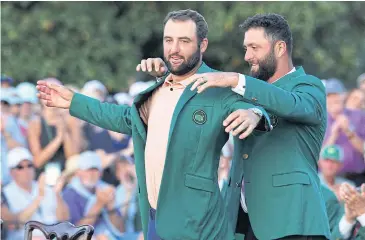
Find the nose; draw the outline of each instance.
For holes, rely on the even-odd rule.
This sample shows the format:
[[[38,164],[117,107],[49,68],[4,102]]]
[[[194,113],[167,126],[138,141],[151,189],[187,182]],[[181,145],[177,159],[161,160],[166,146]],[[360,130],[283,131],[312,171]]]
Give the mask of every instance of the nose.
[[[249,62],[253,57],[253,56],[252,52],[248,49],[247,49],[245,54],[245,58],[244,58],[246,62]]]
[[[178,41],[174,41],[174,42],[171,46],[170,53],[171,55],[176,54],[180,52],[179,42]]]

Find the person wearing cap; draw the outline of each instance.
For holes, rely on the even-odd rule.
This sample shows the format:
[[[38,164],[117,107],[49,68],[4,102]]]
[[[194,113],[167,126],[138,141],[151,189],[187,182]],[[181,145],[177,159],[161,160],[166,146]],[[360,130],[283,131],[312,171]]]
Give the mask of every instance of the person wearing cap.
[[[61,195],[62,185],[62,181],[53,188],[46,186],[45,180],[45,175],[42,174],[37,181],[34,180],[35,174],[33,161],[33,157],[27,148],[18,147],[8,151],[7,159],[8,167],[12,177],[12,181],[4,187],[3,191],[10,211],[17,216],[18,223],[21,226],[30,220],[39,221],[46,224],[54,224],[58,222],[68,220],[69,216],[68,208]],[[20,229],[10,230],[8,233],[8,240],[19,239],[23,239],[24,231],[22,227]],[[34,234],[39,236],[40,232]]]
[[[340,146],[343,150],[343,165],[339,173],[342,176],[352,181],[358,186],[365,181],[365,163],[364,159],[365,129],[364,125],[365,119],[365,112],[361,110],[345,109],[345,100],[346,90],[340,80],[336,79],[328,79],[326,82],[327,118],[327,127],[324,140],[324,146],[333,145],[335,144]]]
[[[135,168],[133,161],[130,157],[126,156],[121,156],[115,163],[115,174],[119,180],[119,184],[116,189],[116,202],[119,207],[120,205],[120,211],[124,217],[125,229],[126,232],[136,232],[136,230],[140,231],[141,229],[139,225],[140,220],[138,212],[137,189],[137,178]]]
[[[27,142],[26,137],[24,137],[18,124],[17,118],[10,113],[10,109],[8,112],[5,108],[1,108],[0,134],[1,143],[0,144],[1,152],[0,156],[1,160],[1,179],[3,184],[7,184],[11,179],[8,170],[6,157],[9,150],[15,147],[27,147]]]
[[[321,183],[325,186],[332,190],[338,197],[338,192],[340,184],[346,182],[354,186],[356,185],[353,182],[342,177],[338,175],[342,167],[343,163],[343,151],[341,147],[337,145],[331,145],[324,147],[321,153],[320,158],[318,163],[320,171],[319,176]]]
[[[2,91],[4,89],[11,88],[11,87],[14,82],[14,80],[10,77],[6,75],[2,74],[1,77],[1,87]]]
[[[38,102],[38,100],[36,96],[37,91],[35,85],[31,83],[27,82],[22,82],[16,86],[16,90],[18,95],[21,99],[21,105],[19,110],[18,121],[19,126],[22,132],[23,136],[27,137],[27,132],[29,124],[33,117],[36,115],[34,110],[35,110],[36,105]]]
[[[114,187],[102,181],[101,178],[103,172],[101,159],[97,153],[91,151],[81,152],[78,158],[78,169],[75,176],[67,186],[63,193],[63,196],[67,204],[70,211],[70,222],[76,225],[88,224],[94,226],[95,230],[94,236],[98,237],[100,235],[105,236],[109,239],[124,239],[126,236],[123,218],[116,205],[115,198],[115,191]]]

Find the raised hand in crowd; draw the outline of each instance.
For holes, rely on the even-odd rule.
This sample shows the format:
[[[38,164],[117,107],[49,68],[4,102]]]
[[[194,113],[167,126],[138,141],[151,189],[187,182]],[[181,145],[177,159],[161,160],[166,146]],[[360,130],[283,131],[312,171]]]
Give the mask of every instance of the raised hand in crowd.
[[[345,216],[348,221],[351,222],[355,221],[356,218],[364,214],[365,214],[365,184],[362,185],[360,192],[358,191],[352,186],[347,183],[343,183],[340,188],[340,193],[341,199],[343,199],[345,206]]]
[[[97,188],[96,191],[96,196],[97,200],[100,204],[109,208],[110,206],[114,206],[115,194],[115,188],[111,186],[106,186],[108,187],[101,188]]]

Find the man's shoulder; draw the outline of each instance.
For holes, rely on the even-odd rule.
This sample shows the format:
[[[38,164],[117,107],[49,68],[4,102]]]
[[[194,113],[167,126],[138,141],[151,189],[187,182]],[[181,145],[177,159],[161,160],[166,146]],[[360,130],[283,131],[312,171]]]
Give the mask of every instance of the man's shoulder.
[[[311,85],[319,88],[325,91],[325,87],[323,83],[318,77],[311,75],[305,74],[301,74],[291,80],[298,85]]]

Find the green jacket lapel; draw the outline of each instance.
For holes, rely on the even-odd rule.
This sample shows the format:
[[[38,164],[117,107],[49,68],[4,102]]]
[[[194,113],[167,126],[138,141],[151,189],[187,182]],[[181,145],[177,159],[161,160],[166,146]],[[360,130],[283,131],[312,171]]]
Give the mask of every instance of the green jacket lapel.
[[[143,91],[135,97],[131,110],[131,115],[137,129],[141,136],[144,141],[146,141],[147,137],[146,129],[144,125],[143,121],[140,117],[139,112],[139,108],[143,103],[143,102],[147,100],[154,90],[163,84],[166,77],[163,78],[163,79],[155,83],[155,84]]]
[[[169,133],[168,144],[170,141],[170,139],[179,114],[185,105],[190,99],[196,95],[197,91],[196,89],[193,91],[190,90],[190,86],[191,87],[193,83],[192,83],[186,87],[177,104],[175,108],[173,116],[171,122]],[[210,68],[203,62],[196,73],[199,74],[203,73],[210,72],[213,70]]]

